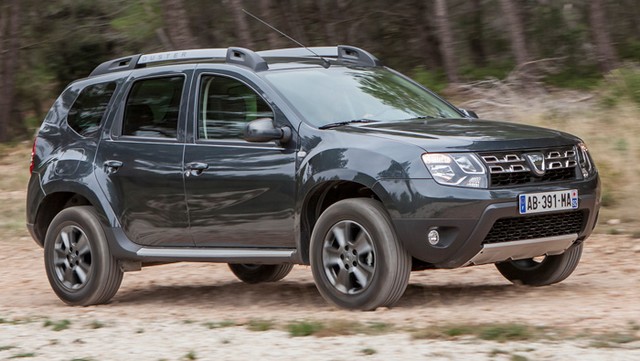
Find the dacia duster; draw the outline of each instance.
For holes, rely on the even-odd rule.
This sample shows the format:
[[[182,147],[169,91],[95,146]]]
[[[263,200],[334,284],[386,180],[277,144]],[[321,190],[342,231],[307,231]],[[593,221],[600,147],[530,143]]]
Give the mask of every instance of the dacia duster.
[[[225,262],[240,280],[250,283],[278,281],[287,275],[295,264],[310,265],[320,295],[341,308],[368,310],[395,304],[406,290],[411,270],[462,267],[493,263],[509,281],[537,286],[559,283],[573,272],[598,216],[600,185],[596,168],[582,139],[562,132],[512,123],[478,120],[473,112],[459,109],[403,75],[384,66],[374,55],[351,46],[252,51],[242,48],[188,50],[130,56],[101,63],[87,78],[73,82],[63,91],[46,116],[34,142],[27,202],[27,226],[34,240],[44,248],[45,273],[59,299],[73,306],[107,303],[118,291],[124,273],[150,265],[184,261]]]

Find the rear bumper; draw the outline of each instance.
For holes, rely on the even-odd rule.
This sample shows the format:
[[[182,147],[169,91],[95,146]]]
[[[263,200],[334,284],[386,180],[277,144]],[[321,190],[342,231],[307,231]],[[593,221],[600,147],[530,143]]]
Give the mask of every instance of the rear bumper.
[[[528,258],[539,255],[561,253],[573,243],[582,241],[590,235],[596,223],[599,208],[600,184],[597,176],[589,180],[532,187],[516,187],[507,189],[491,190],[470,189],[442,186],[430,179],[408,180],[380,180],[374,189],[389,210],[398,237],[413,257],[439,268],[455,268],[471,264],[491,263],[514,258]],[[543,239],[502,242],[497,246],[482,244],[495,222],[501,218],[526,217],[519,214],[517,199],[519,194],[536,192],[555,191],[564,189],[577,189],[579,194],[579,209],[570,212],[579,212],[583,215],[582,226],[579,231],[554,236],[564,236],[561,241],[547,237],[538,237]],[[436,229],[440,235],[440,241],[434,246],[427,241],[427,234],[432,229]],[[556,213],[558,217],[569,211],[549,212],[550,217]],[[569,235],[573,240],[567,241]]]

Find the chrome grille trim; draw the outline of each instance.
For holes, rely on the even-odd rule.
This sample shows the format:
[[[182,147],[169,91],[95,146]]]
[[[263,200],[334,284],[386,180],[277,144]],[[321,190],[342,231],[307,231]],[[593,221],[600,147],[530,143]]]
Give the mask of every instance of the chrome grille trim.
[[[552,182],[557,181],[575,180],[577,176],[575,171],[578,165],[578,160],[576,148],[572,146],[514,151],[483,152],[477,154],[481,159],[487,168],[490,176],[490,183],[491,187],[498,187],[534,183]],[[543,157],[545,175],[536,175],[525,155],[529,153],[540,153]]]

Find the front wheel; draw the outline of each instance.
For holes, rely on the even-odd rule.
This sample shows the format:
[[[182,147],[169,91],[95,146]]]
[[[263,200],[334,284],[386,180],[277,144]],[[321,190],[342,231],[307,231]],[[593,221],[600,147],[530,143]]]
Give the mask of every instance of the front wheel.
[[[103,229],[95,209],[89,206],[79,206],[64,209],[53,219],[47,231],[44,244],[44,257],[46,273],[52,288],[61,300],[70,305],[79,305],[83,306],[106,303],[115,295],[122,281],[123,273],[119,268],[117,260],[111,255]]]
[[[397,302],[406,289],[411,269],[411,257],[398,240],[388,215],[381,203],[373,199],[355,198],[340,201],[330,206],[321,214],[313,230],[310,247],[310,262],[316,286],[323,297],[330,302],[340,307],[349,309],[372,310],[382,306],[391,306]]]
[[[227,264],[236,277],[245,283],[254,284],[266,282],[275,282],[280,280],[287,276],[293,268],[293,264],[264,265],[256,264]]]
[[[495,265],[499,272],[507,279],[514,283],[518,283],[533,286],[544,286],[560,282],[567,278],[576,268],[580,260],[583,248],[582,244],[571,246],[564,254],[543,257],[540,261],[534,258],[496,263]]]

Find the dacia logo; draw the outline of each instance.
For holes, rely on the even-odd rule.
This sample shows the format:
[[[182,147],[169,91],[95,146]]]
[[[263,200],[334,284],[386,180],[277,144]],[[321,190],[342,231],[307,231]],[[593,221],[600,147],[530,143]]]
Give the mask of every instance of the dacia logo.
[[[540,177],[544,175],[546,170],[545,168],[544,155],[541,153],[528,153],[524,155],[531,169],[535,175]]]

